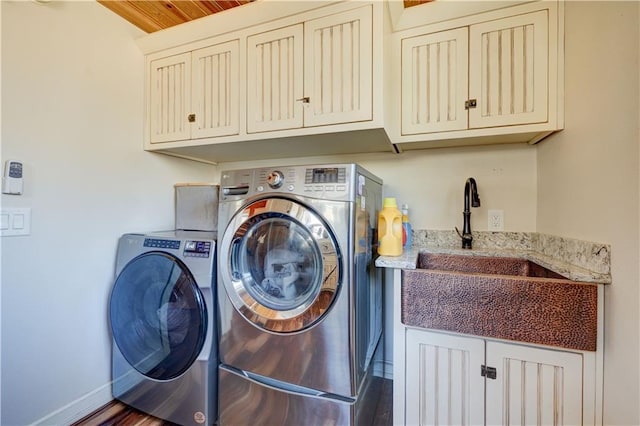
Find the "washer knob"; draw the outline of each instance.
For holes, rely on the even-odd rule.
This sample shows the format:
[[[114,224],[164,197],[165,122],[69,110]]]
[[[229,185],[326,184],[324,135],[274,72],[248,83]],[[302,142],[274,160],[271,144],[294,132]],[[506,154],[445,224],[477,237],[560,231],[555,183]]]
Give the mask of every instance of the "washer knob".
[[[267,182],[270,187],[276,189],[274,188],[278,188],[283,185],[284,180],[284,176],[282,172],[275,170],[270,173],[267,177]]]

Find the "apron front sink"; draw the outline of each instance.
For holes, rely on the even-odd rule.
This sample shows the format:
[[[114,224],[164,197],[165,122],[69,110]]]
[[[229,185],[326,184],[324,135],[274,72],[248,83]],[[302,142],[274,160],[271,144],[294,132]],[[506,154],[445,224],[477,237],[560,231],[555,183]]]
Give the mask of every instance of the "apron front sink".
[[[401,295],[402,321],[405,325],[517,341],[591,351],[596,351],[597,319],[597,285],[572,281],[527,259],[427,253],[420,253],[416,270],[403,270]]]
[[[522,258],[504,257],[492,257],[426,253],[420,253],[417,264],[417,268],[423,269],[449,271],[453,272],[504,275],[566,279],[565,277],[533,262]]]

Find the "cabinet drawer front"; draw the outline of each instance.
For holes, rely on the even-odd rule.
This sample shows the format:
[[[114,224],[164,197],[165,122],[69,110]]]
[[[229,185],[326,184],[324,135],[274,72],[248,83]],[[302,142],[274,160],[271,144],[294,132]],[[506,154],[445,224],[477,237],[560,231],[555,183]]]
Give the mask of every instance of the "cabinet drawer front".
[[[192,83],[192,97],[195,115],[192,131],[192,138],[198,138],[231,135],[239,133],[239,40],[234,40],[229,42],[194,51],[192,65],[194,72],[194,79]]]
[[[366,6],[346,12],[317,19],[305,23],[305,94],[310,100],[304,111],[304,127],[372,120],[372,6]]]
[[[188,109],[191,103],[190,95],[191,63],[191,53],[182,54],[156,60],[150,62],[150,108],[149,112],[150,138],[151,143],[190,139],[190,128],[186,117],[191,113]]]
[[[249,133],[297,128],[302,127],[303,113],[302,109],[303,83],[303,24],[287,27],[251,36],[247,40],[247,129]]]
[[[459,29],[409,38],[402,40],[402,135],[467,129],[467,114],[464,107],[467,93],[467,69],[468,32],[466,28]]]
[[[513,17],[474,25],[470,27],[469,43],[470,47],[470,64],[476,68],[470,69],[469,86],[469,97],[478,101],[478,107],[469,110],[469,126],[474,128],[546,122],[548,113],[548,11],[544,10]]]

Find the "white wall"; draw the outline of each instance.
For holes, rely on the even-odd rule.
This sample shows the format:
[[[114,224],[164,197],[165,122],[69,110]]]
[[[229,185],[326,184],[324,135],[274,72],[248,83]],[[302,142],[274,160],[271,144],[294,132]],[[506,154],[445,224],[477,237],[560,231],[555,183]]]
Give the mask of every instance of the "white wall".
[[[568,1],[566,5],[566,123],[565,130],[538,145],[538,232],[611,244],[612,276],[613,282],[605,291],[604,425],[640,425],[639,325],[639,297],[640,277],[638,268],[639,250],[639,171],[640,167],[639,154],[639,17],[638,2],[582,2]]]
[[[53,2],[47,3],[2,1],[2,159],[15,158],[24,162],[25,187],[23,196],[2,195],[2,207],[30,207],[32,212],[31,236],[2,237],[2,387],[2,425],[22,425],[34,422],[80,399],[77,403],[48,419],[46,424],[64,424],[74,412],[110,401],[110,340],[107,323],[107,302],[112,281],[117,238],[124,232],[166,229],[173,227],[174,182],[213,181],[214,167],[142,151],[143,83],[143,58],[134,41],[143,33],[96,2]]]

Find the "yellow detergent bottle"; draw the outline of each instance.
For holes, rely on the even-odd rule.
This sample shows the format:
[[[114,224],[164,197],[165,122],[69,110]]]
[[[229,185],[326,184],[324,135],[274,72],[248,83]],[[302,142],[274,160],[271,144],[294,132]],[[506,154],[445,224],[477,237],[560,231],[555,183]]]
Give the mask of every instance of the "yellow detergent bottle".
[[[402,214],[397,206],[396,199],[392,197],[384,198],[383,207],[378,216],[378,254],[386,256],[398,256],[402,254],[403,233],[402,230]]]

